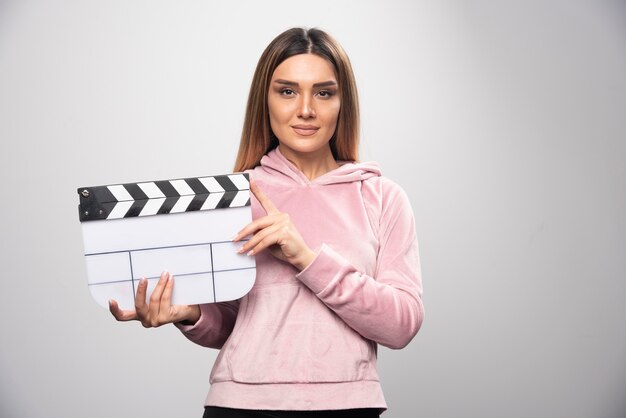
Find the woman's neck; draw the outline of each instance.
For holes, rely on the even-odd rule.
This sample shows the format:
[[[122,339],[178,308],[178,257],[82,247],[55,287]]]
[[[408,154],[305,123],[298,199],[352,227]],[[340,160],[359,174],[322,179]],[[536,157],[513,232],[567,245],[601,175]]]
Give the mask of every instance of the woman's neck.
[[[326,147],[315,152],[307,153],[299,153],[292,150],[287,147],[279,145],[279,150],[284,157],[293,164],[310,180],[312,180],[339,167],[339,165],[333,157],[330,147]]]

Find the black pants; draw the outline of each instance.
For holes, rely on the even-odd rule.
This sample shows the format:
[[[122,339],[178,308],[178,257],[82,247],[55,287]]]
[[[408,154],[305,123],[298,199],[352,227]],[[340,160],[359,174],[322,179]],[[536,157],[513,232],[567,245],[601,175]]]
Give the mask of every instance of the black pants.
[[[376,418],[380,417],[379,409],[374,408],[365,408],[357,409],[335,410],[305,411],[283,411],[255,410],[237,409],[207,406],[204,413],[203,418],[315,418]]]

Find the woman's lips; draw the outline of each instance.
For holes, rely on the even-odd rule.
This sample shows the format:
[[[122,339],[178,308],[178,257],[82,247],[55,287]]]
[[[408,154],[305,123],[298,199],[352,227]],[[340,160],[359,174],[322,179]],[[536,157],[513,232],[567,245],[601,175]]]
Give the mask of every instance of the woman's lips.
[[[292,126],[292,128],[296,134],[303,136],[310,136],[314,134],[318,131],[319,128],[311,126],[304,126],[299,125],[295,126]]]

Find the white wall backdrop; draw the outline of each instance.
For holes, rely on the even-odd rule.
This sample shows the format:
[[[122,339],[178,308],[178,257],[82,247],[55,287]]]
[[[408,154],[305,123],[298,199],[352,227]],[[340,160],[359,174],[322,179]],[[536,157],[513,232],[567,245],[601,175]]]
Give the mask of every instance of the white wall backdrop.
[[[2,289],[0,293],[0,417],[200,417],[215,352],[192,345],[172,326],[146,330],[138,324],[120,324],[92,301],[87,288],[75,189],[80,186],[225,173],[233,166],[252,71],[263,48],[277,34],[291,26],[320,26],[336,36],[351,56],[362,98],[362,160],[378,159],[386,175],[404,186],[414,206],[421,247],[427,316],[423,329],[405,350],[380,349],[380,368],[389,408],[386,417],[516,417],[626,418],[626,60],[626,3],[616,0],[494,1],[274,1],[0,0],[0,205]]]

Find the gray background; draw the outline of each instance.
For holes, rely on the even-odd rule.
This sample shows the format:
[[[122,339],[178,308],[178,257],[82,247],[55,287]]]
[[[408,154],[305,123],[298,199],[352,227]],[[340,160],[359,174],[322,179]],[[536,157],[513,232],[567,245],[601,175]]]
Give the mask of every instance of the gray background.
[[[217,174],[232,170],[251,76],[262,49],[278,33],[291,26],[320,26],[335,35],[351,56],[360,90],[363,113],[362,160],[379,160],[386,175],[404,186],[414,207],[421,247],[427,316],[423,329],[408,347],[400,351],[380,349],[380,370],[389,407],[386,417],[587,417],[620,418],[626,417],[626,117],[626,5],[617,1],[317,1],[313,2],[205,1],[20,1],[0,0],[1,269],[0,416],[5,417],[200,417],[215,351],[192,345],[172,325],[147,331],[138,324],[119,324],[92,301],[87,288],[75,189],[80,186]]]

